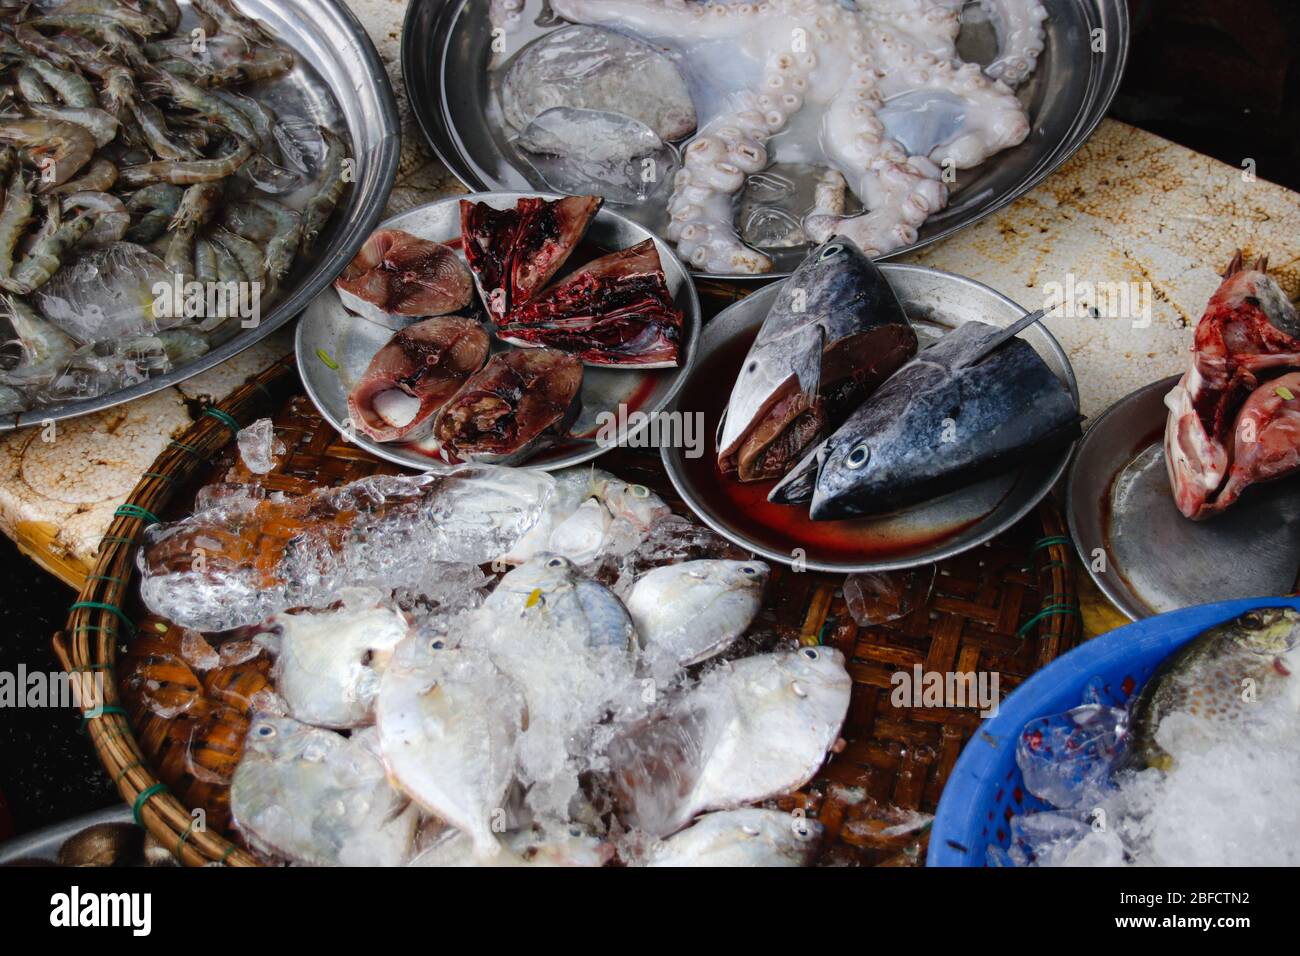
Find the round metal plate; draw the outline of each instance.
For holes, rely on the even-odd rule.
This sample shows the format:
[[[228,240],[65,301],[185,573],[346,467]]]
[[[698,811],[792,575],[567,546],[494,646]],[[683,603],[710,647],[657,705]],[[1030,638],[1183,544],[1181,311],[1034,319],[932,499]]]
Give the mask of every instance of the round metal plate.
[[[700,304],[688,271],[667,245],[641,226],[603,207],[593,220],[585,239],[604,249],[623,249],[650,238],[656,243],[669,291],[683,316],[684,337],[679,368],[646,370],[585,367],[581,395],[583,408],[570,433],[586,440],[560,443],[541,452],[527,464],[550,471],[592,460],[615,444],[595,441],[605,412],[617,416],[619,443],[625,443],[649,423],[648,416],[666,407],[680,387],[696,353],[701,321]],[[347,397],[377,351],[394,335],[393,331],[349,313],[332,286],[321,293],[304,314],[296,333],[297,362],[305,388],[322,415],[346,436],[376,456],[412,468],[432,470],[445,466],[441,460],[409,445],[377,443],[349,426]],[[382,223],[380,228],[400,229],[420,237],[442,242],[457,241],[460,235],[460,199],[486,202],[497,208],[510,208],[526,194],[557,200],[556,194],[506,192],[453,197],[411,209]],[[511,348],[494,339],[493,351]],[[630,414],[639,410],[646,418]]]
[[[1032,131],[1023,144],[996,156],[974,169],[961,171],[947,207],[927,220],[915,243],[890,254],[901,255],[941,239],[1005,206],[1040,182],[1079,148],[1102,119],[1119,86],[1128,52],[1130,29],[1128,10],[1123,0],[1047,0],[1046,47],[1034,75],[1016,91],[1032,117]],[[497,109],[491,87],[492,39],[487,0],[411,0],[404,28],[402,54],[404,81],[420,126],[440,159],[469,189],[546,189],[546,184],[484,120]],[[756,276],[695,275],[712,278],[763,280],[788,276],[807,253],[806,244],[782,249],[764,249],[775,261],[774,271]],[[555,27],[537,27],[534,22],[543,10],[541,0],[527,0],[519,33],[506,35],[510,51]],[[657,233],[663,234],[667,216],[662,202],[618,208]],[[974,62],[987,47],[988,35],[968,38],[964,30],[958,50]],[[1099,38],[1104,49],[1093,52]]]
[[[973,484],[943,497],[909,507],[891,515],[849,521],[760,524],[752,513],[739,521],[715,504],[720,479],[715,466],[717,412],[705,412],[699,431],[706,436],[701,455],[689,460],[687,447],[662,448],[662,457],[669,477],[684,500],[714,530],[740,546],[778,562],[798,567],[843,573],[894,570],[937,561],[975,548],[1013,525],[1039,503],[1065,471],[1071,449],[1031,463],[1017,471]],[[921,348],[947,330],[972,320],[1007,326],[1026,312],[1003,295],[969,278],[920,266],[887,263],[881,267],[922,340]],[[710,321],[702,334],[694,366],[672,411],[691,413],[701,409],[686,406],[695,392],[692,382],[720,376],[714,360],[727,355],[735,365],[715,387],[728,394],[748,347],[779,292],[780,284],[772,284],[735,304]],[[1077,386],[1069,359],[1051,334],[1040,323],[1021,333],[1078,400]]]
[[[395,101],[383,64],[367,34],[342,0],[240,0],[240,10],[264,22],[297,56],[300,62],[280,84],[291,84],[302,109],[319,124],[349,136],[356,177],[343,205],[336,213],[313,261],[297,263],[282,294],[254,328],[246,329],[189,364],[133,386],[94,398],[0,417],[0,431],[88,414],[126,402],[174,385],[223,362],[260,341],[301,312],[323,288],[327,286],[356,253],[382,214],[396,175],[400,146],[400,125]],[[188,19],[190,4],[180,1]]]
[[[1205,521],[1190,521],[1177,510],[1170,489],[1163,448],[1163,432],[1168,412],[1162,400],[1179,379],[1175,376],[1148,385],[1121,399],[1093,423],[1080,443],[1069,473],[1068,524],[1081,558],[1100,590],[1132,620],[1209,602],[1293,593],[1300,568],[1300,496],[1294,479],[1254,487],[1226,513]]]

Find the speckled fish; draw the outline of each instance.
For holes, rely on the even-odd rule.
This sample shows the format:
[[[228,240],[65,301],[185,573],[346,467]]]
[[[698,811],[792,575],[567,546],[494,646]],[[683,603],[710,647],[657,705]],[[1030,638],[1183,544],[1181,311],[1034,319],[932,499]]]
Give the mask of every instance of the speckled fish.
[[[230,788],[230,806],[235,823],[258,850],[301,864],[319,866],[399,866],[410,856],[418,815],[415,807],[388,784],[382,764],[363,741],[286,718],[260,714],[253,719]]]
[[[581,827],[569,827],[562,839],[550,839],[530,829],[512,832],[503,839],[501,852],[487,858],[474,855],[472,841],[461,831],[452,829],[440,835],[432,844],[415,856],[408,865],[412,867],[460,867],[481,866],[504,867],[601,867],[613,857],[614,851],[609,843],[586,833]]]
[[[290,717],[318,726],[341,729],[361,726],[373,722],[373,708],[383,670],[395,648],[406,637],[409,625],[401,612],[383,605],[381,592],[367,588],[345,588],[337,594],[343,606],[332,609],[277,614],[268,620],[255,640],[275,655],[273,675],[277,691],[288,706]]]
[[[490,344],[489,335],[477,320],[457,316],[439,316],[415,323],[400,331],[375,354],[364,373],[348,395],[348,406],[351,419],[358,429],[379,442],[413,441],[425,436],[433,429],[438,411],[487,360]]]
[[[812,778],[837,740],[848,708],[852,683],[839,650],[821,646],[742,658],[711,670],[693,688],[667,702],[656,714],[624,731],[609,744],[608,755],[612,786],[628,824],[659,838],[674,833],[704,811],[736,808],[795,790]]]
[[[717,442],[719,468],[745,482],[784,475],[810,445],[843,421],[853,409],[917,351],[917,336],[882,272],[849,240],[838,236],[812,250],[781,289],[745,359],[730,396]]]
[[[1300,707],[1300,612],[1288,607],[1259,608],[1205,631],[1163,662],[1142,689],[1133,706],[1130,719],[1130,750],[1125,762],[1128,766],[1170,769],[1178,757],[1156,741],[1171,742],[1160,732],[1162,724],[1173,715],[1189,715],[1193,721],[1180,721],[1174,734],[1177,748],[1194,747],[1201,740],[1223,732],[1273,703],[1294,714]]]
[[[647,656],[656,672],[663,673],[701,662],[721,652],[748,629],[759,609],[769,570],[764,562],[703,559],[654,568],[638,578],[627,598],[627,606]]]
[[[640,864],[650,867],[799,867],[812,865],[825,828],[817,821],[776,810],[745,808],[706,814],[690,827],[651,847]]]
[[[603,718],[610,706],[634,681],[636,634],[623,604],[605,587],[583,576],[573,564],[559,555],[541,553],[505,575],[463,630],[465,644],[485,648],[500,669],[521,687],[528,707],[528,723],[520,745],[520,778],[527,784],[535,784],[534,794],[546,787],[559,794],[550,808],[558,814],[567,813],[567,801],[577,790],[576,773],[565,772],[572,751],[581,750],[580,735]]]
[[[465,833],[474,856],[491,858],[501,851],[494,827],[502,825],[507,792],[513,779],[517,741],[524,718],[523,702],[513,686],[483,653],[470,649],[448,647],[441,636],[430,639],[410,639],[399,646],[384,674],[377,702],[379,750],[393,782],[425,810]]]
[[[440,411],[433,430],[439,442],[460,460],[512,464],[522,462],[567,432],[581,410],[582,365],[577,359],[552,349],[503,352],[491,357],[485,366],[471,376]]]
[[[769,494],[769,501],[787,504],[811,499],[810,515],[816,521],[887,513],[950,492],[979,480],[1017,468],[1030,459],[1061,450],[1076,439],[1081,431],[1077,401],[1067,384],[1057,377],[1029,343],[1014,337],[985,357],[979,358],[1003,330],[988,324],[970,321],[948,333],[897,371],[833,434],[805,457]]]

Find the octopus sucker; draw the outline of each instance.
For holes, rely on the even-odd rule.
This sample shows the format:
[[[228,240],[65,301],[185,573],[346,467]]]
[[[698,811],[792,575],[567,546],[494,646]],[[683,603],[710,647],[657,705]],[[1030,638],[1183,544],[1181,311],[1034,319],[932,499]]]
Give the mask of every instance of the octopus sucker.
[[[964,0],[860,0],[850,9],[837,0],[766,0],[760,3],[684,2],[677,0],[550,0],[554,13],[578,24],[608,28],[678,50],[684,62],[725,105],[703,113],[694,140],[687,140],[668,204],[669,236],[693,267],[715,273],[748,274],[772,271],[772,259],[739,238],[734,204],[747,179],[775,157],[768,141],[789,128],[794,116],[816,111],[796,121],[795,130],[815,129],[818,116],[823,159],[864,206],[864,213],[844,217],[843,193],[818,187],[816,204],[801,224],[812,242],[841,233],[875,256],[912,244],[926,218],[947,205],[944,169],[972,167],[1027,138],[1031,122],[1012,88],[1032,74],[1044,49],[1046,9],[1036,0],[981,0],[1000,42],[997,57],[986,69],[962,61],[955,50]],[[744,69],[751,78],[738,88],[734,77]]]

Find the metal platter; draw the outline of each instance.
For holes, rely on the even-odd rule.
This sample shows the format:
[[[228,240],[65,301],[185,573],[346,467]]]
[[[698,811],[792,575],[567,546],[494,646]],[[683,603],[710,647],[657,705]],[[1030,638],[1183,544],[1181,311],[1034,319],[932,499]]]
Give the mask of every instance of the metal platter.
[[[1167,411],[1162,400],[1179,379],[1175,376],[1148,385],[1121,399],[1092,424],[1079,446],[1069,473],[1068,524],[1082,561],[1101,591],[1132,620],[1208,602],[1294,593],[1300,564],[1300,487],[1294,479],[1254,487],[1227,513],[1203,522],[1186,519],[1176,508],[1170,489],[1162,446]]]
[[[688,271],[668,246],[643,227],[603,207],[593,220],[584,242],[608,250],[625,248],[653,238],[676,306],[683,314],[684,337],[679,368],[646,370],[585,367],[581,396],[583,409],[569,434],[580,437],[544,450],[526,464],[550,471],[592,460],[615,444],[595,441],[601,425],[600,413],[613,413],[618,423],[618,444],[625,443],[649,423],[648,416],[665,408],[676,394],[695,358],[702,319],[699,302]],[[347,396],[377,351],[393,336],[393,331],[347,312],[335,290],[330,286],[312,303],[296,329],[297,364],[307,392],[323,416],[350,440],[380,458],[417,469],[434,470],[446,465],[431,453],[411,445],[378,443],[350,427]],[[400,229],[423,238],[449,243],[460,237],[460,199],[486,202],[497,208],[510,208],[524,195],[558,199],[556,194],[503,192],[453,197],[411,209],[382,223],[380,228]],[[493,339],[493,351],[511,348]],[[580,264],[581,246],[569,265]],[[630,413],[645,412],[646,419]]]
[[[400,148],[400,125],[395,101],[384,66],[363,27],[342,0],[240,0],[239,8],[249,16],[262,20],[299,59],[292,73],[274,82],[275,104],[291,104],[296,111],[350,139],[356,179],[332,220],[312,261],[298,263],[285,284],[285,289],[254,327],[245,329],[190,363],[127,388],[92,398],[0,416],[0,431],[80,416],[127,402],[174,385],[223,362],[260,341],[300,313],[353,257],[380,217],[395,179]],[[179,0],[186,18],[180,29],[185,30],[192,17],[188,0]]]
[[[1032,131],[1024,143],[962,173],[951,189],[950,205],[927,220],[915,243],[890,254],[895,257],[937,241],[1005,206],[1044,179],[1080,147],[1102,119],[1119,86],[1128,52],[1130,24],[1124,0],[1048,0],[1047,44],[1034,75],[1016,91],[1032,117]],[[402,63],[405,84],[417,118],[428,141],[445,165],[472,190],[548,188],[514,148],[500,139],[486,119],[496,107],[489,66],[493,57],[487,0],[411,0],[402,36]],[[506,35],[509,51],[565,22],[544,20],[549,11],[540,0],[526,0],[519,33]],[[788,276],[806,254],[807,244],[763,250],[774,258],[774,271],[754,277],[695,273],[704,278],[759,281]],[[992,30],[986,22],[964,28],[957,48],[969,62],[987,62],[992,56]],[[662,200],[618,209],[662,236],[667,221]],[[1097,36],[1105,43],[1103,52],[1091,52]]]
[[[767,482],[756,493],[764,501],[744,502],[726,492],[716,469],[714,436],[719,415],[751,341],[782,287],[773,283],[723,311],[706,325],[691,374],[670,411],[688,413],[703,411],[701,456],[688,457],[689,448],[665,446],[661,451],[666,471],[679,494],[699,517],[720,534],[744,548],[786,565],[840,573],[884,571],[913,567],[956,555],[990,540],[1025,516],[1051,489],[1069,464],[1070,448],[1028,464],[1017,471],[992,478],[886,516],[848,521],[811,522],[796,506],[770,506],[765,501]],[[1007,326],[1026,312],[1003,295],[969,278],[920,266],[885,263],[881,268],[919,334],[922,349],[945,331],[972,320]],[[1040,324],[1029,327],[1020,337],[1033,346],[1057,377],[1067,383],[1077,404],[1078,391],[1070,361],[1054,337]]]
[[[111,825],[133,828],[143,842],[144,831],[133,827],[133,817],[130,808],[121,804],[58,823],[0,844],[0,866],[42,864],[57,865],[59,851],[65,842],[89,827]]]

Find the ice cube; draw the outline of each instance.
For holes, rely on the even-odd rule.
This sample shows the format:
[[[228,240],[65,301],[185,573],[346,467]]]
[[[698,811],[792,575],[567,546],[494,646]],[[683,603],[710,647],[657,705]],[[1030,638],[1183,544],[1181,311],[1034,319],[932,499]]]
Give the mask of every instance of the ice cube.
[[[1104,789],[1121,750],[1127,725],[1127,712],[1122,709],[1093,704],[1086,704],[1064,713],[1037,719],[1025,727],[1017,744],[1016,757],[1027,789],[1036,796],[1059,808],[1072,808],[1087,802],[1095,802],[1097,794]]]
[[[918,604],[926,604],[932,590],[936,572],[934,563],[907,570],[876,573],[854,573],[846,578],[843,589],[848,610],[858,625],[863,627],[886,623],[908,616]]]
[[[128,242],[118,242],[80,256],[63,267],[35,296],[37,306],[47,319],[82,343],[110,342],[130,336],[154,333],[180,324],[184,319],[176,309],[157,308],[160,297],[172,294],[174,279],[159,257],[144,247]]]
[[[255,474],[267,474],[275,467],[277,457],[283,455],[286,451],[284,444],[276,439],[272,421],[264,417],[237,432],[237,442],[241,459],[248,470]]]

